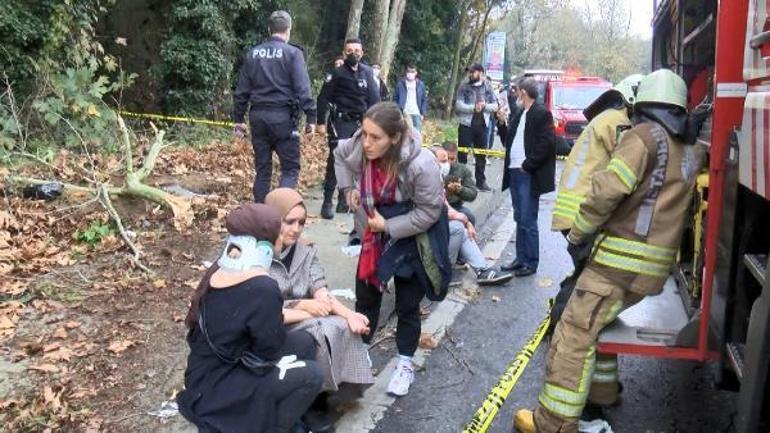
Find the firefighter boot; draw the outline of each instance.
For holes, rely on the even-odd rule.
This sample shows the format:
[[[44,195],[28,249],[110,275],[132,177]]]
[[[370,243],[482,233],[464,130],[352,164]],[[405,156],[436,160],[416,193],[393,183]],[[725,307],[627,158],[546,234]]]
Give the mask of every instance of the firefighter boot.
[[[521,433],[536,433],[534,421],[534,414],[532,410],[526,409],[521,409],[517,411],[514,420],[514,427],[516,432]]]
[[[347,203],[345,195],[342,190],[339,190],[338,195],[338,200],[336,208],[336,213],[348,213],[349,211],[349,207]]]

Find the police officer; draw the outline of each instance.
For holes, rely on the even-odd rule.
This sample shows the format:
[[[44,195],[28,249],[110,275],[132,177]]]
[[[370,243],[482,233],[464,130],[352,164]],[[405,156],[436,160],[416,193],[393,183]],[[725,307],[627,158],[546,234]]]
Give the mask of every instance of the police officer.
[[[297,130],[298,110],[304,111],[306,118],[306,133],[313,133],[316,120],[316,105],[311,93],[310,82],[302,49],[289,43],[292,21],[291,17],[286,11],[276,11],[271,14],[268,24],[271,37],[261,44],[249,49],[244,56],[237,87],[234,93],[234,135],[243,138],[246,128],[243,120],[249,102],[251,106],[249,114],[256,172],[253,190],[254,202],[262,203],[269,190],[272,173],[272,151],[278,154],[281,170],[280,187],[296,187],[300,170],[299,134]]]
[[[688,138],[687,89],[685,82],[670,70],[661,69],[644,77],[639,84],[632,120],[633,127],[623,134],[605,169],[595,172],[591,178],[592,187],[578,210],[568,235],[569,251],[575,261],[581,260],[580,254],[590,253],[590,258],[578,281],[561,319],[557,324],[546,361],[546,376],[536,411],[519,410],[515,418],[515,428],[522,433],[578,432],[578,419],[591,393],[591,401],[614,401],[618,392],[616,362],[596,360],[596,345],[599,332],[624,310],[647,296],[660,293],[675,261],[703,154]],[[585,245],[595,232],[598,236],[592,250]]]
[[[337,185],[334,166],[334,156],[333,152],[337,145],[338,140],[350,138],[359,129],[361,120],[368,108],[381,101],[379,91],[372,69],[360,61],[363,55],[363,49],[361,41],[355,38],[345,40],[343,54],[345,63],[328,74],[318,97],[318,132],[322,134],[327,132],[324,122],[328,110],[330,129],[328,133],[329,152],[324,182],[324,199],[321,211],[321,216],[326,219],[332,219],[334,215],[332,208],[333,195]],[[344,213],[349,210],[342,191],[338,196],[337,212]]]

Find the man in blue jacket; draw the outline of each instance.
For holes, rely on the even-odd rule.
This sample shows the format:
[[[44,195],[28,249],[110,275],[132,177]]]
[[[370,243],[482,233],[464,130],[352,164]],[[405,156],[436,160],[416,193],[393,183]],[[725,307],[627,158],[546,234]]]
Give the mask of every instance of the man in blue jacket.
[[[394,96],[394,102],[398,104],[404,113],[410,117],[413,126],[418,132],[421,131],[422,123],[427,112],[428,107],[426,86],[417,76],[417,69],[412,65],[407,65],[406,70],[405,77],[399,80],[396,86]]]

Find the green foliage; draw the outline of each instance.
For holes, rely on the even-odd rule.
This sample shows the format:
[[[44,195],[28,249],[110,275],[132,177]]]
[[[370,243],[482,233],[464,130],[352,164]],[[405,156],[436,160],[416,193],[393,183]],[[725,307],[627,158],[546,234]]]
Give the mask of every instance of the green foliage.
[[[252,0],[235,2],[228,0],[177,0],[172,3],[169,20],[168,37],[161,46],[162,63],[160,72],[164,86],[164,106],[167,112],[190,115],[200,115],[220,117],[223,113],[228,113],[231,106],[230,90],[233,84],[243,50],[266,36],[266,25],[269,14],[280,6],[280,1],[262,1]]]
[[[449,77],[451,73],[455,33],[452,28],[458,14],[452,7],[447,7],[445,1],[409,1],[404,16],[399,43],[394,62],[391,68],[391,76],[394,81],[391,85],[391,90],[396,80],[402,78],[407,64],[411,63],[415,65],[429,92],[430,101],[436,105],[441,102],[435,98],[446,96],[446,88],[449,84]]]
[[[116,232],[112,226],[99,220],[95,220],[90,223],[89,227],[84,230],[78,230],[73,235],[73,239],[79,242],[87,244],[89,247],[94,248],[105,238],[115,234]]]
[[[118,99],[121,91],[132,84],[136,74],[126,74],[119,70],[118,61],[106,52],[95,36],[95,27],[99,18],[115,0],[46,1],[39,0],[18,3],[8,8],[13,12],[0,18],[0,28],[14,30],[1,37],[6,43],[2,59],[12,65],[5,73],[9,85],[0,96],[0,149],[9,150],[13,148],[27,149],[29,137],[40,142],[51,142],[81,149],[85,146],[100,148],[115,147],[115,112],[107,104],[111,98]],[[21,57],[17,56],[19,49],[26,53]]]

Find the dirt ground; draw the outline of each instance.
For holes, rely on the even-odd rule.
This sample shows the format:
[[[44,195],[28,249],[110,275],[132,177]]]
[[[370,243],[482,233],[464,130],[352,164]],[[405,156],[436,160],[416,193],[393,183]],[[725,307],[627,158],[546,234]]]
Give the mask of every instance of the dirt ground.
[[[170,212],[155,204],[136,198],[113,198],[129,235],[142,251],[141,263],[154,271],[148,275],[135,266],[130,253],[102,207],[82,193],[66,193],[52,201],[24,199],[22,190],[3,184],[0,213],[0,395],[0,432],[96,431],[134,431],[131,419],[173,397],[167,391],[169,378],[176,365],[169,365],[169,359],[183,359],[185,327],[183,323],[189,298],[208,262],[215,260],[225,232],[223,225],[226,212],[250,197],[253,176],[251,146],[217,143],[204,149],[173,148],[161,154],[156,169],[146,183],[188,196],[196,218],[192,226],[181,230],[174,228]],[[70,154],[54,161],[55,170],[31,166],[22,168],[23,175],[77,182],[77,165],[85,163]],[[304,188],[317,183],[326,148],[316,145],[302,147],[306,166],[300,185]],[[107,157],[99,161],[106,170],[117,170],[122,162]],[[4,179],[9,170],[1,168]]]

